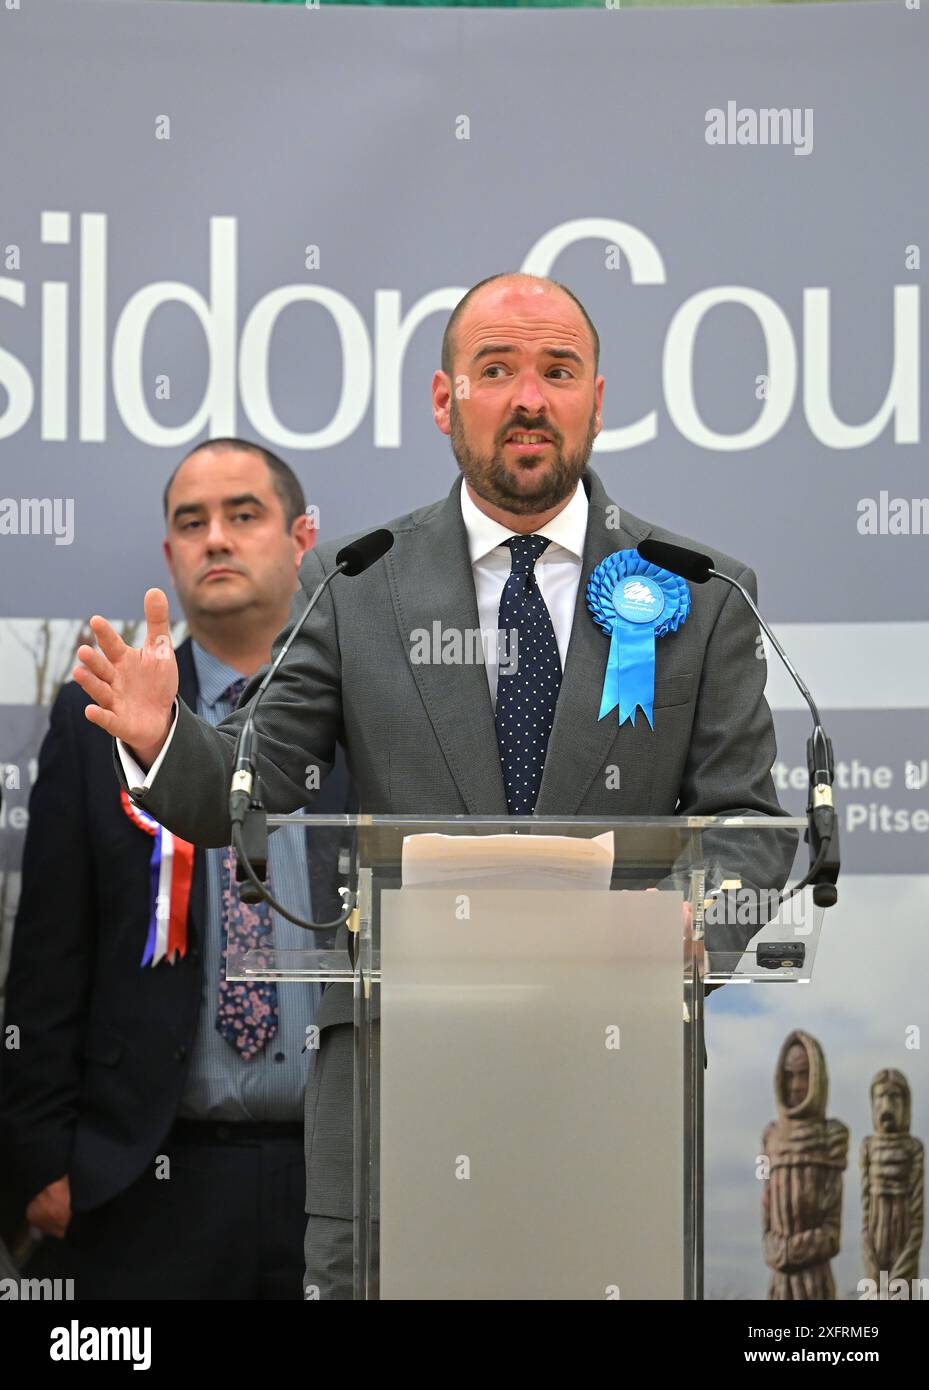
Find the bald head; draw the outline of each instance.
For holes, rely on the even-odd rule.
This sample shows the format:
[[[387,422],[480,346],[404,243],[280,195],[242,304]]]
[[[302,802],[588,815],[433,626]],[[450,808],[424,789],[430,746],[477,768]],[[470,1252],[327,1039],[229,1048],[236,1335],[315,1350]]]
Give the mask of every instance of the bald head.
[[[514,530],[532,531],[556,514],[576,490],[602,422],[603,377],[596,374],[599,340],[586,312],[569,290],[545,278],[516,273],[492,277],[475,286],[456,308],[449,321],[443,346],[443,368],[433,375],[433,415],[438,428],[448,436],[473,501],[491,517]]]
[[[457,304],[449,319],[443,336],[441,359],[442,370],[451,378],[455,375],[455,362],[459,332],[462,323],[489,295],[499,299],[506,290],[515,289],[539,299],[549,295],[565,296],[575,308],[586,330],[592,359],[592,374],[596,376],[599,364],[600,343],[598,333],[584,306],[567,287],[547,277],[532,276],[518,272],[504,272],[485,278],[470,289]]]

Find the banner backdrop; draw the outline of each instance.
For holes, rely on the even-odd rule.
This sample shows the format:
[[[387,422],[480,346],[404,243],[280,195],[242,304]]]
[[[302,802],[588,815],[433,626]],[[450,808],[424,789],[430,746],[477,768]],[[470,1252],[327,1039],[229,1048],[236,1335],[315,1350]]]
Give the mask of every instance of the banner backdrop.
[[[913,1131],[929,1133],[927,1066],[920,1048],[929,892],[929,502],[923,416],[922,258],[929,212],[925,15],[904,3],[686,11],[478,12],[28,0],[0,11],[0,137],[4,146],[0,238],[0,718],[4,955],[8,952],[29,789],[48,710],[90,614],[101,610],[132,635],[146,587],[163,583],[161,489],[174,464],[198,438],[236,433],[269,444],[297,468],[326,538],[377,524],[446,493],[457,465],[431,418],[429,388],[447,315],[468,286],[498,270],[521,269],[560,278],[584,301],[601,334],[606,420],[592,459],[611,495],[637,513],[742,557],[758,572],[761,604],[819,701],[836,748],[845,870],[839,906],[829,915],[815,985],[804,991],[723,990],[710,1001],[708,1291],[715,1297],[764,1297],[754,1160],[775,1100],[767,1081],[783,1036],[797,1025],[819,1036],[834,1076],[830,1109],[852,1127],[853,1147],[868,1128],[868,1082],[880,1065],[900,1067],[914,1086]],[[771,664],[768,687],[779,736],[778,788],[785,806],[803,806],[808,715],[786,677]],[[852,1157],[837,1278],[844,1296],[858,1296],[856,1159]]]

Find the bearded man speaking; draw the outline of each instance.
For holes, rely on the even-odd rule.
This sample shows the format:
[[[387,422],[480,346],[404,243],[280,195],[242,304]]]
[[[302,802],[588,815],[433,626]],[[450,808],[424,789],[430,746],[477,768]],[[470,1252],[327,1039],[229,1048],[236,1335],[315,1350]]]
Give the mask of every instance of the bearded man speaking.
[[[509,273],[483,281],[466,294],[450,317],[431,391],[435,423],[450,439],[461,473],[447,497],[388,523],[395,538],[392,550],[355,578],[329,587],[305,624],[260,708],[260,775],[265,807],[278,813],[305,805],[308,767],[327,773],[342,742],[364,812],[414,816],[489,815],[782,815],[770,773],[776,750],[755,619],[729,586],[709,585],[692,594],[682,580],[639,561],[634,549],[646,536],[688,547],[702,547],[618,508],[587,461],[602,423],[604,378],[598,374],[599,337],[586,311],[570,291],[550,280]],[[167,599],[159,589],[145,594],[147,634],[141,649],[129,648],[102,617],[91,620],[100,650],[81,646],[75,678],[93,700],[85,715],[117,739],[118,772],[135,801],[171,830],[198,845],[221,846],[229,841],[228,788],[243,708],[213,728],[178,700],[175,663],[161,658],[170,640]],[[320,1046],[308,1096],[308,1280],[325,1297],[351,1297],[352,1001],[348,985],[327,988],[319,1011]],[[588,600],[588,580],[606,592],[627,575],[634,578],[632,602],[659,591],[673,620],[655,628],[654,665],[636,687],[611,694],[609,615]],[[516,632],[518,661],[504,662],[497,642],[484,643],[485,664],[412,661],[413,636],[434,625],[460,634]],[[296,617],[345,542],[332,542],[310,550],[302,560]],[[743,563],[716,552],[716,566],[755,593],[755,576]],[[256,692],[260,674],[245,688],[243,706]]]

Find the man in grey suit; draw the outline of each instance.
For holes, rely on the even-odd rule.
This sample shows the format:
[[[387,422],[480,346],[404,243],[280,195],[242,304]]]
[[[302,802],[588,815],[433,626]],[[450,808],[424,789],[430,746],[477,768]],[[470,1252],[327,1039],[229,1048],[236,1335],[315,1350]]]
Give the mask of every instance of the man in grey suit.
[[[587,464],[601,418],[604,378],[598,375],[599,340],[589,316],[570,291],[550,280],[506,274],[475,285],[450,317],[432,390],[434,419],[450,440],[462,474],[446,498],[389,523],[396,541],[389,553],[358,576],[327,588],[262,704],[260,778],[267,808],[286,813],[305,805],[308,769],[326,774],[342,742],[364,812],[418,815],[781,815],[770,772],[776,751],[754,618],[727,585],[695,589],[687,623],[655,643],[654,724],[598,717],[609,643],[586,609],[586,580],[604,558],[649,536],[683,545],[695,544],[618,509]],[[144,599],[149,633],[141,650],[129,648],[101,617],[91,622],[101,650],[81,647],[75,677],[94,701],[86,716],[118,738],[118,771],[135,800],[173,831],[201,846],[228,842],[227,792],[242,709],[212,729],[178,700],[164,595],[151,589]],[[318,1017],[321,1043],[307,1096],[308,1280],[325,1297],[351,1297],[352,1133],[352,1005],[348,986],[327,988]],[[489,648],[485,666],[413,660],[413,644],[438,621],[443,632],[474,633],[516,627],[519,671],[511,674]],[[310,551],[302,562],[300,606],[335,560],[338,542]],[[740,562],[714,551],[717,567],[755,591],[754,574]],[[539,709],[539,721],[520,726],[523,707]],[[524,761],[514,753],[518,733],[531,745]]]

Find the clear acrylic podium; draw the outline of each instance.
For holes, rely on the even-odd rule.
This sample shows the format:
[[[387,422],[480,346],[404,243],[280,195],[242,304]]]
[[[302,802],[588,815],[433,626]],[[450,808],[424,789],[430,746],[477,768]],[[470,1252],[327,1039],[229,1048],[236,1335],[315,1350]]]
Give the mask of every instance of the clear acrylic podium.
[[[822,915],[807,890],[781,902],[780,891],[806,868],[805,820],[783,818],[456,818],[270,816],[275,833],[342,837],[339,865],[356,910],[334,938],[308,932],[306,949],[251,952],[229,962],[230,979],[319,980],[353,1000],[354,1044],[354,1133],[354,1290],[356,1299],[693,1299],[702,1297],[704,1004],[706,987],[803,984],[811,979]]]

